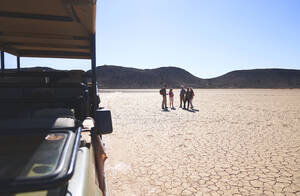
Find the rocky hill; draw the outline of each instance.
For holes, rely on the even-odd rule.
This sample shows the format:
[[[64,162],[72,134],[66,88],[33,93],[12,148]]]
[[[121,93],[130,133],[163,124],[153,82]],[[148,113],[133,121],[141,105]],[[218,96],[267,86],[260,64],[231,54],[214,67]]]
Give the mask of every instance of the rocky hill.
[[[155,69],[139,69],[116,66],[105,65],[97,67],[97,79],[100,85],[100,88],[159,88],[166,83],[169,87],[176,88],[180,87],[180,85],[188,86],[196,88],[300,88],[300,70],[278,69],[265,69],[243,70],[230,72],[219,77],[208,79],[201,79],[180,68],[174,67],[163,67]]]
[[[300,70],[280,69],[254,69],[252,70],[247,70],[233,71],[219,77],[213,78],[207,80],[207,86],[213,88],[300,88]]]
[[[117,66],[108,66],[104,65],[106,66],[101,66],[97,67],[97,79],[100,85],[100,88],[159,88],[166,83],[169,87],[176,88],[180,87],[182,84],[186,86],[197,87],[203,84],[204,80],[196,77],[191,74],[183,69],[175,67],[163,67],[155,69],[141,69],[129,68]]]
[[[98,66],[96,71],[97,73],[97,80],[100,84],[100,88],[160,88],[167,83],[169,88],[179,88],[182,84],[186,87],[203,88],[300,88],[300,70],[284,69],[263,69],[243,70],[233,71],[218,77],[207,79],[202,79],[195,76],[183,69],[176,67],[164,67],[153,69],[139,69],[108,65]],[[46,67],[34,67],[30,68],[22,68],[21,71],[59,71],[54,69]],[[81,71],[75,71],[76,73]]]

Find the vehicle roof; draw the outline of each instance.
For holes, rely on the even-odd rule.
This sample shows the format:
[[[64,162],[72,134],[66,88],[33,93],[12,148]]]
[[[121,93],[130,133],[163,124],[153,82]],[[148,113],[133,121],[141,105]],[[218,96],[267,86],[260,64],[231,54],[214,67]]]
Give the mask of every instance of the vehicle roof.
[[[0,12],[0,49],[11,54],[22,57],[32,57],[75,58],[90,59],[93,48],[91,42],[91,37],[95,32],[96,8],[96,0],[28,0],[24,1],[16,0],[10,0],[6,1],[1,1]]]

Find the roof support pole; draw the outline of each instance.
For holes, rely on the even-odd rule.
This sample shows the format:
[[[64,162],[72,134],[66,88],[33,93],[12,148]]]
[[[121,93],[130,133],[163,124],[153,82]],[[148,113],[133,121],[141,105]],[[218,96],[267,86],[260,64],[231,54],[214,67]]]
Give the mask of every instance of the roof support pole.
[[[17,56],[17,71],[20,71],[20,56]]]
[[[92,75],[92,91],[93,109],[92,107],[94,116],[95,114],[95,112],[98,107],[97,102],[97,98],[96,77],[96,42],[95,33],[94,33],[90,35],[91,47],[91,57]]]
[[[4,52],[5,51],[1,50],[1,72],[4,73],[5,64],[4,63]]]

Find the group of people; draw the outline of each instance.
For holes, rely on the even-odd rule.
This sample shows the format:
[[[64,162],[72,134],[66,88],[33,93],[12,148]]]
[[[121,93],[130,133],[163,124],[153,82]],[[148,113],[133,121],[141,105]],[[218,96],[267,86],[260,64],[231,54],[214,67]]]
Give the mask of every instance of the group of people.
[[[192,103],[194,95],[194,92],[192,88],[188,88],[185,90],[184,86],[181,86],[180,95],[180,107],[181,109],[183,105],[183,109],[188,109],[190,108],[193,109],[193,103]],[[174,104],[174,96],[173,89],[171,88],[169,89],[169,93],[167,93],[167,85],[163,85],[165,86],[161,89],[160,90],[160,94],[161,94],[163,98],[162,103],[162,108],[163,110],[168,108],[167,105],[167,95],[169,95],[170,107],[171,109],[175,109]],[[187,104],[187,108],[186,107],[186,102]]]

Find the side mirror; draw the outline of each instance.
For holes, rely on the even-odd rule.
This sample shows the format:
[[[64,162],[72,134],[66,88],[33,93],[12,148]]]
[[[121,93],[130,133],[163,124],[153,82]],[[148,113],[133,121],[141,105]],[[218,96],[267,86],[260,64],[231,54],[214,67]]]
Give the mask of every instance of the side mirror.
[[[112,133],[113,130],[112,125],[111,114],[110,110],[106,109],[97,109],[95,115],[95,120],[94,118],[95,123],[95,127],[96,131],[100,134],[108,134]]]

